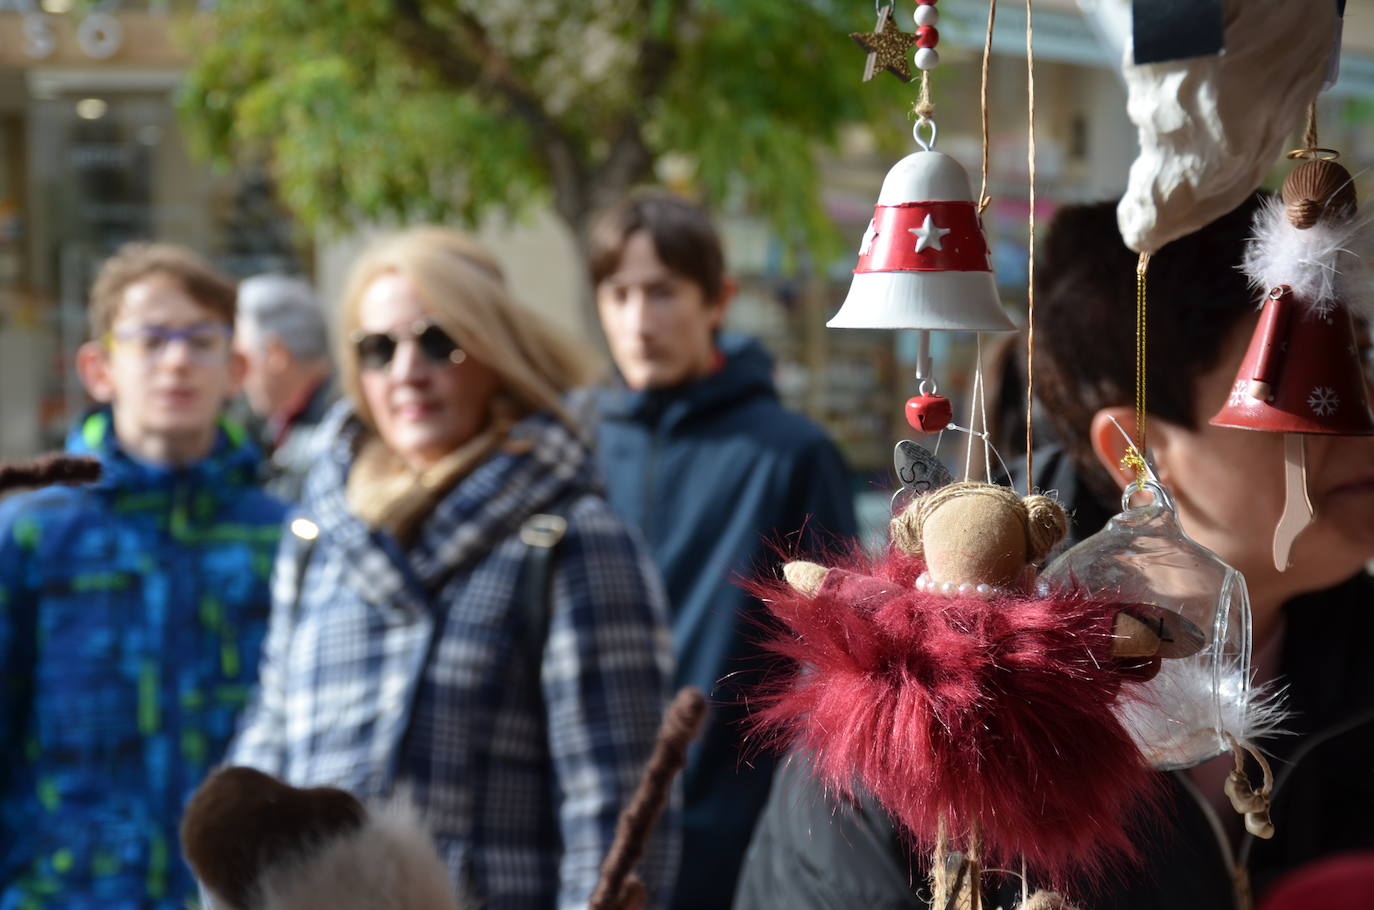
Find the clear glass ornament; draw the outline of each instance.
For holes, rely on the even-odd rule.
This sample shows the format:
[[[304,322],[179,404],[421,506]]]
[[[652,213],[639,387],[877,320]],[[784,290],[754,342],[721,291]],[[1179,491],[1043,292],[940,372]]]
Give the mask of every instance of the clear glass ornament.
[[[1245,741],[1251,720],[1251,615],[1244,576],[1213,553],[1188,537],[1178,524],[1172,501],[1162,486],[1150,479],[1126,487],[1122,502],[1123,511],[1109,520],[1103,529],[1064,553],[1047,567],[1040,577],[1052,586],[1075,587],[1095,597],[1159,608],[1166,649],[1171,645],[1188,656],[1163,659],[1158,676],[1141,686],[1140,696],[1120,699],[1117,714],[1151,764],[1162,771],[1191,767],[1230,750],[1229,736]],[[1130,500],[1138,493],[1151,495],[1150,503],[1133,507]]]

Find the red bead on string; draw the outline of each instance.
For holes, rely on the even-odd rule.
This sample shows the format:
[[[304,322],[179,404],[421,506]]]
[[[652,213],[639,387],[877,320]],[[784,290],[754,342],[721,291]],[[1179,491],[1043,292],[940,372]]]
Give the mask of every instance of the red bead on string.
[[[938,30],[933,26],[921,26],[916,30],[918,48],[934,48],[938,44],[939,38]]]

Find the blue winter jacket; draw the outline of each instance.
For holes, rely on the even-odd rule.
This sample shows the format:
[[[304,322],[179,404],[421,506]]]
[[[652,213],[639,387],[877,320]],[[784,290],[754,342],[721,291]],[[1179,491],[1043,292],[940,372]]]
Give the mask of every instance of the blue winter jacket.
[[[772,381],[772,359],[754,339],[726,334],[719,344],[725,363],[705,378],[679,388],[636,392],[621,388],[606,391],[600,400],[599,457],[613,507],[642,530],[666,583],[672,615],[677,685],[694,685],[713,695],[712,722],[690,756],[686,771],[683,851],[674,906],[680,908],[728,907],[752,827],[765,802],[774,763],[769,755],[755,755],[743,746],[741,693],[756,681],[765,659],[758,645],[764,608],[739,587],[740,580],[761,572],[776,572],[783,555],[816,554],[819,546],[856,533],[848,471],[835,447],[816,424],[781,407]]]
[[[209,768],[219,761],[253,681],[269,609],[268,580],[285,508],[256,487],[258,455],[240,431],[224,423],[212,455],[184,470],[154,466],[130,459],[117,445],[108,409],[85,418],[69,438],[69,452],[99,456],[105,476],[93,486],[47,488],[0,502],[0,910],[49,907],[71,910],[182,909],[197,892],[178,850],[178,825],[184,802]]]

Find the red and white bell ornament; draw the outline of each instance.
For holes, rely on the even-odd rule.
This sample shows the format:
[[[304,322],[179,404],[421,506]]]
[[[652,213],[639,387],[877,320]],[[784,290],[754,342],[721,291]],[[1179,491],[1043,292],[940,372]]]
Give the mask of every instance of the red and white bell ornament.
[[[965,170],[952,158],[938,151],[926,150],[907,155],[891,169],[884,180],[873,218],[864,234],[848,297],[827,326],[833,328],[898,329],[957,331],[1014,331],[1016,327],[1007,316],[999,299],[986,242]]]
[[[1257,216],[1255,234],[1247,250],[1244,268],[1253,285],[1267,293],[1261,316],[1226,402],[1209,423],[1218,426],[1285,434],[1286,506],[1275,532],[1273,555],[1277,569],[1286,569],[1293,543],[1314,514],[1307,493],[1305,435],[1374,435],[1374,421],[1350,307],[1370,304],[1364,280],[1364,265],[1358,251],[1365,245],[1363,226],[1355,216],[1355,197],[1350,173],[1332,160],[1308,160],[1287,176],[1282,191],[1283,204],[1268,204]]]
[[[1258,323],[1227,400],[1209,423],[1218,426],[1283,433],[1338,435],[1374,435],[1374,414],[1370,407],[1351,314],[1343,304],[1316,309],[1297,299],[1290,285],[1278,285],[1269,292]]]

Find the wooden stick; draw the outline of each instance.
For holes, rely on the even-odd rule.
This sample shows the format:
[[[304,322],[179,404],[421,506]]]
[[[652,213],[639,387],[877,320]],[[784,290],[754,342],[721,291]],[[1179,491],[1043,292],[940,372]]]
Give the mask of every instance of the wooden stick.
[[[673,780],[685,764],[688,747],[697,734],[705,714],[705,698],[699,689],[688,687],[679,691],[667,710],[658,734],[653,752],[630,802],[620,815],[614,840],[602,866],[600,879],[588,905],[589,910],[633,910],[644,903],[644,885],[631,873],[641,857],[651,832],[667,802]]]
[[[97,481],[101,475],[101,466],[98,459],[91,457],[51,454],[27,461],[0,465],[0,492],[59,484],[82,484]]]
[[[1307,488],[1305,438],[1302,434],[1288,433],[1285,437],[1285,507],[1276,528],[1273,543],[1273,556],[1275,567],[1280,571],[1285,571],[1291,563],[1291,550],[1294,542],[1299,535],[1312,521],[1313,511]]]

